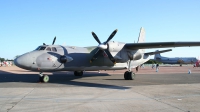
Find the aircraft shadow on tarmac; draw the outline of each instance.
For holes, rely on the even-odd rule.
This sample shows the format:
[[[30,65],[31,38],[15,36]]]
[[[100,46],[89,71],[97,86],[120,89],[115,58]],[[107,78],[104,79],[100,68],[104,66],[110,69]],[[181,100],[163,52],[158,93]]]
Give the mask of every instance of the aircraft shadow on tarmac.
[[[117,86],[118,85],[104,84],[97,83],[85,82],[76,81],[74,80],[82,78],[81,76],[74,76],[72,73],[68,74],[63,74],[63,72],[56,72],[52,74],[54,75],[49,75],[50,79],[51,80],[47,83],[37,83],[39,82],[39,78],[38,74],[29,73],[25,74],[18,74],[2,71],[0,69],[0,84],[3,83],[16,82],[25,83],[34,84],[33,86],[34,88],[37,84],[37,88],[38,87],[52,87],[52,84],[56,84],[69,85],[75,86],[92,87],[102,88],[111,89],[128,89],[131,87]],[[109,74],[103,73],[93,73],[91,72],[87,74],[84,74],[83,78],[87,77],[107,76],[109,76]],[[26,84],[21,84],[21,86],[23,85],[26,87],[30,87],[32,86],[25,86]],[[23,72],[22,70],[21,72]],[[15,87],[14,85],[13,87]],[[57,87],[56,85],[55,87]],[[48,85],[49,83],[49,86]]]

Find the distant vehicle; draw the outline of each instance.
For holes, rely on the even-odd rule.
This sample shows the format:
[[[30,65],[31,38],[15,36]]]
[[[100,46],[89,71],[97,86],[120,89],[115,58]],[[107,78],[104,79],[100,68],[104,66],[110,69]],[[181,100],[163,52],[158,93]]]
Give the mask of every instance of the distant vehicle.
[[[156,61],[166,64],[180,64],[181,67],[182,65],[183,64],[194,64],[198,61],[197,58],[193,57],[164,57],[162,56],[158,53],[159,54],[155,54],[154,59]]]
[[[197,60],[194,67],[200,67],[200,60]]]

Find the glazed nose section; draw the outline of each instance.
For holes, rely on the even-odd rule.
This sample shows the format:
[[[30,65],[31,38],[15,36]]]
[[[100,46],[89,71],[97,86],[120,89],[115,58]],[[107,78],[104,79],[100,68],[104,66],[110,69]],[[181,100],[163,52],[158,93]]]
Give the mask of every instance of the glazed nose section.
[[[21,68],[28,69],[31,67],[31,61],[30,57],[28,53],[27,53],[23,55],[18,57],[14,60],[15,65]]]

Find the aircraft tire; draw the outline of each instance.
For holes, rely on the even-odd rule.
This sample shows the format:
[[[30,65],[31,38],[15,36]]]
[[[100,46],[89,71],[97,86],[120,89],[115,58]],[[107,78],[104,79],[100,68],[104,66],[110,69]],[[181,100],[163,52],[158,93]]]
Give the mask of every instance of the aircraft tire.
[[[128,79],[130,80],[134,80],[135,78],[135,73],[133,72],[128,72]]]
[[[129,72],[127,70],[124,74],[124,78],[125,80],[129,80],[128,77],[129,79],[128,74]]]
[[[49,80],[49,76],[47,75],[45,75],[41,78],[43,78],[43,82],[47,83]]]
[[[82,76],[83,75],[83,71],[74,71],[74,75],[77,76]]]
[[[77,76],[78,76],[77,73],[78,75],[77,71],[74,71],[74,75]]]

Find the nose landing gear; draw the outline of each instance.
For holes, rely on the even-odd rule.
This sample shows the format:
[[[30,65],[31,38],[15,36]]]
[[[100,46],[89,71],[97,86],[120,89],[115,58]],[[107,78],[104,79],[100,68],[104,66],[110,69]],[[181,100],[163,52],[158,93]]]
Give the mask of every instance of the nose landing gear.
[[[47,75],[43,75],[42,72],[38,75],[40,76],[39,79],[40,82],[45,82],[46,84],[49,80],[49,76]]]

